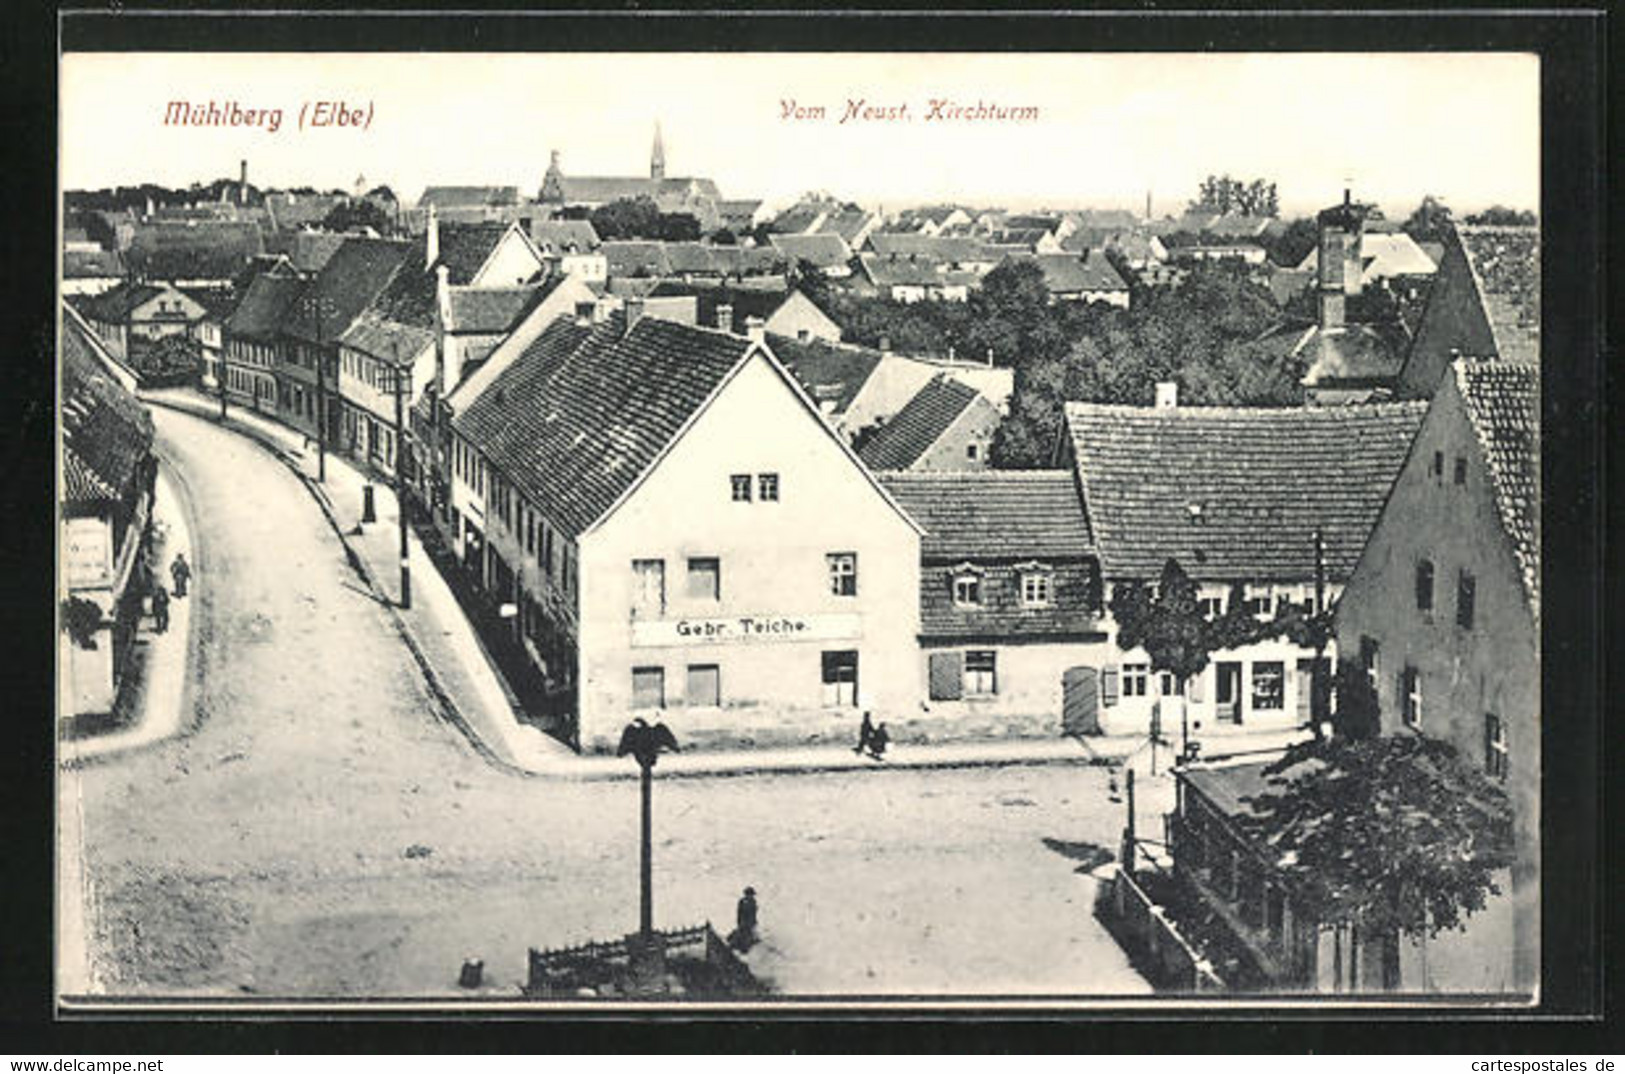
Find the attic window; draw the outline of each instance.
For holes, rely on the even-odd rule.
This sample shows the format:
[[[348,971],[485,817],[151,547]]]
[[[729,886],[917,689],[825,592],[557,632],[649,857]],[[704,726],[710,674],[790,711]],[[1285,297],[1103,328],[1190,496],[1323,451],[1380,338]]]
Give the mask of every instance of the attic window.
[[[1186,505],[1186,509],[1189,520],[1192,524],[1202,524],[1204,517],[1204,509],[1202,504],[1193,502]]]

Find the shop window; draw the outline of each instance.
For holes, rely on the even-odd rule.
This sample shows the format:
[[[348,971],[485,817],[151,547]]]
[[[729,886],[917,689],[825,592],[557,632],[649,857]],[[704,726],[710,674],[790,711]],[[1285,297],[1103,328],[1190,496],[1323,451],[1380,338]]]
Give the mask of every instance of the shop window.
[[[1434,567],[1430,560],[1423,559],[1416,565],[1415,582],[1416,606],[1420,612],[1431,613],[1433,606],[1434,584]]]
[[[855,553],[831,553],[826,558],[832,594],[838,596],[855,596],[857,592],[857,557]]]
[[[763,473],[758,476],[758,499],[763,502],[777,502],[779,498],[779,475],[775,473]]]
[[[648,709],[665,707],[664,684],[664,669],[660,667],[634,667],[632,673],[632,683],[633,687],[632,708],[637,709]]]
[[[1023,605],[1029,607],[1045,607],[1051,604],[1053,595],[1053,575],[1046,571],[1029,571],[1021,574],[1021,591]]]
[[[634,581],[634,611],[642,614],[659,616],[665,612],[665,594],[664,561],[660,559],[639,559],[632,562]]]
[[[687,594],[691,599],[715,601],[720,600],[720,561],[716,558],[689,558],[688,563]]]
[[[1148,664],[1140,663],[1122,665],[1122,696],[1127,697],[1142,697],[1148,695],[1149,689],[1150,668]]]
[[[996,651],[966,651],[964,663],[964,680],[963,691],[966,696],[992,696],[997,693],[996,672]]]
[[[858,697],[858,653],[852,650],[822,652],[821,659],[823,702],[825,706],[856,706]]]
[[[688,665],[687,672],[686,704],[691,707],[715,707],[720,705],[720,670],[718,665]]]
[[[1509,755],[1508,741],[1505,727],[1499,717],[1493,714],[1486,714],[1484,734],[1485,742],[1485,772],[1494,779],[1504,780],[1507,776]]]
[[[1415,668],[1406,666],[1400,674],[1400,691],[1402,706],[1402,717],[1405,724],[1412,729],[1420,729],[1422,722],[1422,691],[1420,674]]]
[[[1472,574],[1464,570],[1458,575],[1457,622],[1461,628],[1471,630],[1474,624],[1476,597],[1476,579]]]
[[[1284,663],[1279,661],[1261,661],[1252,664],[1252,706],[1253,710],[1278,711],[1284,707]]]
[[[752,498],[752,487],[751,474],[735,474],[730,476],[731,490],[731,497],[734,502],[750,502]]]

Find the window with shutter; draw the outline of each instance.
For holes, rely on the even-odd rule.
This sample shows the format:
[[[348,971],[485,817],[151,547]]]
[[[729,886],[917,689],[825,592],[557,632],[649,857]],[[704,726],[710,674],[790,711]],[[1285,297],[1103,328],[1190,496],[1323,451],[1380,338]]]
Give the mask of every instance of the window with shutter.
[[[958,700],[962,698],[963,682],[963,653],[957,651],[929,654],[929,696],[931,700]]]
[[[1101,679],[1101,704],[1107,707],[1114,706],[1118,703],[1119,693],[1119,669],[1115,666],[1110,666],[1102,670]]]

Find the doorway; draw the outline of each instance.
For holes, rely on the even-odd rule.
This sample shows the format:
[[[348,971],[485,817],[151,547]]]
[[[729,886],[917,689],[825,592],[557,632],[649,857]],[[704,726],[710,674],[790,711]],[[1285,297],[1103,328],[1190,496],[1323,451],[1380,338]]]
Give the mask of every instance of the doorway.
[[[1215,663],[1215,688],[1216,720],[1222,723],[1240,724],[1242,720],[1241,687],[1241,666],[1240,662],[1227,661]]]
[[[1101,733],[1098,708],[1099,701],[1097,668],[1079,666],[1064,670],[1062,678],[1063,697],[1062,712],[1062,734],[1068,736]]]

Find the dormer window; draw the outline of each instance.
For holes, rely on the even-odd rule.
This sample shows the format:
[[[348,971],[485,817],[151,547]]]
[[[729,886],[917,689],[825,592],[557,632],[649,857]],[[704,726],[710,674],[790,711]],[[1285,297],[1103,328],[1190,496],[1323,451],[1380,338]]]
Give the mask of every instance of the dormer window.
[[[1021,597],[1023,606],[1031,608],[1048,606],[1053,602],[1054,584],[1053,570],[1047,565],[1034,562],[1016,565],[1019,575]]]
[[[957,606],[968,607],[980,607],[982,600],[982,571],[970,564],[964,564],[954,570],[952,578],[952,590],[954,602]]]

